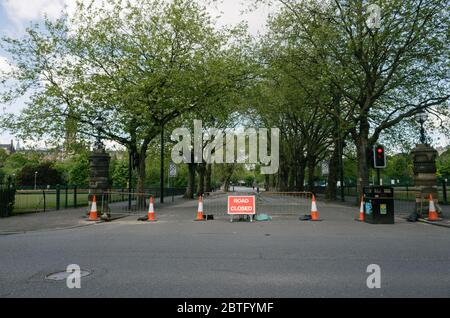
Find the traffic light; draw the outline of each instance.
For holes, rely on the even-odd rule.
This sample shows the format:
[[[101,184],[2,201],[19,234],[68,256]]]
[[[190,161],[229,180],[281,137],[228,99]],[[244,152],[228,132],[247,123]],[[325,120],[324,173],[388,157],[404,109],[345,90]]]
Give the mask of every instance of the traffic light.
[[[373,149],[373,156],[374,168],[377,169],[383,169],[387,167],[386,159],[386,155],[384,146],[380,145],[376,145]]]

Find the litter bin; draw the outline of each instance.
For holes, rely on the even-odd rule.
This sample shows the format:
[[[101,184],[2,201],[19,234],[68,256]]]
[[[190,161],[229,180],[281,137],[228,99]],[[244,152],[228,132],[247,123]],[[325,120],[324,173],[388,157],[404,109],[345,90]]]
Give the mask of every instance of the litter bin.
[[[391,187],[372,187],[364,188],[364,209],[365,217],[364,219],[366,223],[375,224],[394,224],[395,222],[394,217],[395,213],[394,204],[394,189]]]

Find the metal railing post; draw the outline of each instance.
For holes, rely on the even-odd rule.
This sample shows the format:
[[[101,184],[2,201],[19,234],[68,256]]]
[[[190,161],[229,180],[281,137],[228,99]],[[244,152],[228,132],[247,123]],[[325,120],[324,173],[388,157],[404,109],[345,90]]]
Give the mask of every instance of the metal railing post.
[[[56,210],[60,210],[60,185],[56,185]]]
[[[64,208],[67,209],[68,207],[68,187],[70,186],[66,185],[65,190],[65,201]]]
[[[44,208],[44,212],[46,212],[46,200],[45,189],[43,189],[43,196]]]
[[[77,185],[74,185],[74,195],[73,200],[74,208],[78,207],[77,206]]]

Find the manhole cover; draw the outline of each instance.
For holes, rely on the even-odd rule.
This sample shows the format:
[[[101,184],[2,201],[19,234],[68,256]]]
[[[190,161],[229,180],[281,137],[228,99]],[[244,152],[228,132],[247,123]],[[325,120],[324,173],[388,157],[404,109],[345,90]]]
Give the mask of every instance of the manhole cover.
[[[73,274],[70,272],[63,271],[61,272],[51,273],[44,278],[47,280],[58,281],[62,281],[67,279],[69,275]],[[80,277],[85,277],[90,275],[92,273],[86,270],[81,270],[80,273]]]

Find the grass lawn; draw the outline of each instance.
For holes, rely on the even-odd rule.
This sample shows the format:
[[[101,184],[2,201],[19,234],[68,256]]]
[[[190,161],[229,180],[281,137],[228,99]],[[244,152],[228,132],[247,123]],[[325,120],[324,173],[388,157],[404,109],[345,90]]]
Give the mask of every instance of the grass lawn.
[[[14,213],[18,213],[35,212],[47,210],[55,210],[57,205],[57,198],[56,191],[53,190],[45,191],[45,201],[44,198],[44,192],[39,190],[36,191],[32,190],[27,190],[25,191],[17,191],[15,198]],[[73,190],[69,190],[66,197],[65,189],[60,192],[60,208],[63,209],[66,207],[66,199],[68,208],[74,207],[75,199]],[[88,191],[77,191],[76,203],[77,207],[88,205]]]

